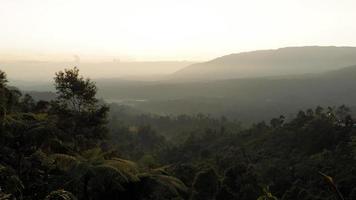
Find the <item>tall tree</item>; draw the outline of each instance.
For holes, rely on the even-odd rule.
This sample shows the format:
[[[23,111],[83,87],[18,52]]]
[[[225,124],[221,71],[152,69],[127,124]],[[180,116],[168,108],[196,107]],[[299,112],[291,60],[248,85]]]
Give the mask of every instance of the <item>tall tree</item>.
[[[105,105],[98,102],[100,101],[96,98],[97,88],[95,83],[88,78],[85,78],[79,74],[79,69],[75,67],[72,69],[67,69],[57,72],[55,78],[55,87],[57,91],[57,99],[52,105],[52,111],[59,116],[59,126],[69,134],[84,137],[83,139],[102,139],[107,133],[105,126],[107,121],[107,115],[109,108]],[[86,142],[80,141],[82,145]]]
[[[6,97],[5,99],[6,95],[6,83],[8,82],[6,76],[6,74],[2,71],[0,69],[0,120],[3,119],[4,116],[6,112],[5,107]]]
[[[95,83],[89,79],[85,79],[84,77],[79,75],[79,69],[75,67],[72,69],[66,69],[62,71],[57,72],[55,78],[54,77],[55,83],[55,87],[57,91],[58,100],[62,105],[67,106],[76,111],[80,112],[84,110],[88,110],[92,108],[96,105],[98,101],[95,97],[97,90]]]

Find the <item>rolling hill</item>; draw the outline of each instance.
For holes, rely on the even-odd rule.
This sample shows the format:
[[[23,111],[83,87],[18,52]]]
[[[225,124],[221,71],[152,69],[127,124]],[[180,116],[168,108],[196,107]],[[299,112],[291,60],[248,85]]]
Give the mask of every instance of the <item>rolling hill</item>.
[[[289,47],[272,50],[263,50],[234,54],[223,56],[207,62],[201,63],[193,64],[174,73],[171,77],[174,80],[213,80],[239,78],[271,76],[277,76],[291,74],[318,73],[342,68],[342,67],[354,65],[356,64],[356,47],[328,47],[311,46],[307,47]]]

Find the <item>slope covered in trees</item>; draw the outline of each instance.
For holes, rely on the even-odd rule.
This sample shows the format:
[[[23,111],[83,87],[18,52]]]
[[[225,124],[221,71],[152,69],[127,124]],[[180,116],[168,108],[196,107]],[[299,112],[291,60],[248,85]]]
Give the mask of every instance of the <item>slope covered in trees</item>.
[[[153,113],[164,114],[197,114],[199,113],[210,114],[217,117],[224,115],[245,122],[257,122],[261,120],[267,120],[277,115],[283,114],[287,117],[301,109],[306,109],[320,105],[323,106],[336,106],[345,104],[351,107],[355,107],[356,97],[356,65],[352,66],[317,74],[309,75],[254,78],[221,80],[217,81],[207,81],[179,83],[157,82],[152,83],[138,82],[122,83],[113,81],[109,82],[105,82],[97,81],[100,88],[99,94],[106,99],[126,104],[135,106],[136,109]]]
[[[50,101],[35,100],[29,95],[23,95],[8,84],[5,73],[0,72],[0,200],[22,199],[26,200],[53,199],[66,200],[74,199],[85,200],[107,199],[154,200],[178,199],[201,200],[220,200],[239,199],[243,200],[280,199],[284,200],[317,199],[344,199],[351,200],[356,198],[356,178],[355,174],[356,158],[356,127],[349,108],[345,106],[309,109],[298,113],[292,118],[286,119],[284,115],[243,128],[240,123],[225,117],[217,118],[201,114],[193,115],[163,116],[138,112],[116,105],[107,105],[96,98],[97,88],[94,82],[79,75],[77,68],[57,72],[55,78],[56,98]]]
[[[0,199],[29,199],[33,200],[44,199],[61,199],[65,200],[74,199],[181,199],[187,192],[187,187],[178,179],[170,176],[162,171],[148,170],[141,168],[134,162],[120,158],[108,140],[108,133],[106,128],[108,107],[100,103],[95,97],[97,89],[93,82],[80,76],[78,70],[74,68],[56,73],[55,86],[57,90],[57,98],[50,102],[40,101],[36,102],[28,95],[23,95],[18,91],[8,87],[5,73],[1,72],[0,77],[1,112],[0,125]]]
[[[118,149],[132,149],[126,155],[146,165],[152,166],[165,164],[165,169],[183,181],[190,189],[189,199],[241,199],[245,200],[256,199],[281,199],[285,200],[316,199],[339,199],[338,192],[332,188],[336,187],[344,199],[354,199],[356,188],[355,166],[356,162],[355,149],[356,124],[350,115],[350,110],[345,105],[337,108],[330,107],[326,108],[318,107],[301,111],[292,120],[286,120],[284,116],[271,119],[268,123],[264,122],[257,123],[248,128],[242,128],[233,122],[226,119],[215,120],[203,115],[192,117],[183,116],[173,117],[158,117],[143,115],[138,115],[136,120],[125,121],[127,125],[121,124],[121,131],[114,131],[113,135],[117,142],[130,141]],[[164,126],[167,125],[176,129],[174,125],[183,129],[177,138],[165,141],[159,134],[168,134],[167,138],[171,137],[169,129]],[[152,124],[158,131],[147,131],[144,137],[142,129],[135,130],[131,127],[139,127],[144,124]],[[113,121],[122,122],[124,114],[117,118],[118,113]],[[188,120],[194,122],[195,126],[186,124]],[[155,144],[144,150],[149,144]],[[333,177],[332,182],[329,176]]]

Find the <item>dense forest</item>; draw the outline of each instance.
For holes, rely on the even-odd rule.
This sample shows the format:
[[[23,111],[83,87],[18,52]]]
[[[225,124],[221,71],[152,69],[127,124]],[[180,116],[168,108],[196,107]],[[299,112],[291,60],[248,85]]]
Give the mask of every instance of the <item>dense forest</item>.
[[[267,121],[255,123],[247,127],[232,119],[201,114],[189,115],[161,115],[136,112],[128,107],[115,104],[108,104],[96,96],[98,90],[95,82],[81,76],[77,68],[56,72],[54,79],[56,97],[52,100],[34,100],[29,94],[23,94],[8,83],[5,71],[0,73],[0,200],[75,200],[123,199],[138,200],[164,200],[168,199],[211,200],[295,200],[306,199],[311,200],[356,199],[356,127],[349,108],[344,105],[337,107],[318,107],[297,112],[293,119],[282,115]]]
[[[108,80],[96,80],[99,88],[98,94],[109,101],[124,103],[128,105],[132,105],[137,109],[142,111],[164,115],[170,114],[175,115],[207,113],[215,117],[225,116],[249,124],[263,120],[267,121],[274,117],[282,114],[289,118],[299,111],[320,106],[325,107],[332,106],[347,105],[351,108],[356,108],[356,94],[356,65],[344,66],[336,70],[328,71],[320,73],[297,75],[290,75],[274,77],[269,76],[263,77],[203,81],[181,82],[160,82],[120,81],[116,79]]]

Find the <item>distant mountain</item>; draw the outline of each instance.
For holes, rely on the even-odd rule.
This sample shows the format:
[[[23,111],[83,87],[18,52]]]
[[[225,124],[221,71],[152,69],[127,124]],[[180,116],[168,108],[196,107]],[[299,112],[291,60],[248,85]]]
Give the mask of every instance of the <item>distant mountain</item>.
[[[356,47],[328,47],[310,46],[308,47],[290,47],[273,50],[263,50],[227,55],[207,62],[201,63],[193,64],[176,72],[172,75],[172,80],[211,80],[239,78],[271,76],[276,76],[292,74],[317,73],[332,70],[339,69],[346,66],[356,65]]]

